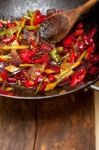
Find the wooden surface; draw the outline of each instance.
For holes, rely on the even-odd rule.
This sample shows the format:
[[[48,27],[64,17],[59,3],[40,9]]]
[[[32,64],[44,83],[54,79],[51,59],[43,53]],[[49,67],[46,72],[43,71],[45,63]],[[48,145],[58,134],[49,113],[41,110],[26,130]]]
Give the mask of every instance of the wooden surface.
[[[81,91],[77,93],[67,96],[46,100],[38,100],[34,102],[34,101],[25,100],[25,101],[21,100],[17,100],[1,98],[0,101],[0,150],[95,150],[95,121],[94,98],[94,94],[92,90],[88,90],[87,92]]]

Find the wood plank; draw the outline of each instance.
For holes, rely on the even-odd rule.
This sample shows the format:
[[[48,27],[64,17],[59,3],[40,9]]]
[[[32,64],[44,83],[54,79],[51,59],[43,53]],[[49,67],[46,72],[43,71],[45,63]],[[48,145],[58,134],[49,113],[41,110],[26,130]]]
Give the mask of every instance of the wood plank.
[[[38,101],[37,110],[38,115],[37,128],[37,138],[35,148],[35,150],[95,150],[95,121],[94,94],[92,90],[88,90],[86,93],[84,90],[82,90],[78,92],[77,93],[66,96],[65,96],[58,98],[58,97],[53,99]]]
[[[36,122],[35,115],[36,117],[35,108],[35,103],[32,101],[18,100],[3,98],[1,96],[0,101],[0,150],[33,150],[34,145],[35,141],[36,127]]]

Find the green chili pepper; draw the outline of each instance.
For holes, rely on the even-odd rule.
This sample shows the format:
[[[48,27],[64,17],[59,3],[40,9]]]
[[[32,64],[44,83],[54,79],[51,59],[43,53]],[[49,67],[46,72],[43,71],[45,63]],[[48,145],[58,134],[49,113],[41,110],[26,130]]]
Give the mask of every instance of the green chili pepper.
[[[33,15],[33,11],[29,10],[28,9],[27,13],[29,17],[32,17]]]
[[[50,53],[51,58],[55,61],[57,62],[61,61],[61,59],[58,53],[56,48],[54,48]]]
[[[0,32],[0,36],[2,36],[6,35],[6,31],[5,30]]]
[[[38,25],[36,26],[34,25],[30,26],[25,26],[26,29],[31,31],[32,30],[37,30],[41,27]]]
[[[64,47],[60,46],[61,47],[57,47],[57,52],[60,53],[64,52]]]

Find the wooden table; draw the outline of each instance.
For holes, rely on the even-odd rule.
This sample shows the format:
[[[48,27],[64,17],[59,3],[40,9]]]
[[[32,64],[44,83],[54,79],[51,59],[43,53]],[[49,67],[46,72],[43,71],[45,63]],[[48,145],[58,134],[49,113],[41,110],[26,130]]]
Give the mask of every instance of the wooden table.
[[[36,101],[28,100],[19,100],[9,99],[1,97],[0,100],[0,150],[95,150],[95,122],[94,93],[93,91],[89,89],[89,90],[85,92],[86,91],[82,90],[74,94],[68,95],[69,96],[58,97],[53,99],[43,100],[34,100]]]

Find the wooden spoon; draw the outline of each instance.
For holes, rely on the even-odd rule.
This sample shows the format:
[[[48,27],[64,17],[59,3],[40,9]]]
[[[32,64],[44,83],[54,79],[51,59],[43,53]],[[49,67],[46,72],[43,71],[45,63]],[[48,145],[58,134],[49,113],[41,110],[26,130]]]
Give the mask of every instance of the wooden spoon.
[[[46,40],[50,41],[52,43],[56,43],[60,41],[64,38],[65,38],[65,37],[74,25],[82,14],[83,14],[90,8],[95,4],[98,2],[99,2],[99,0],[90,0],[84,4],[83,5],[79,7],[65,12],[64,10],[64,12],[60,12],[50,16],[51,17],[48,17],[46,21],[41,25],[40,34],[41,32],[41,37]]]

